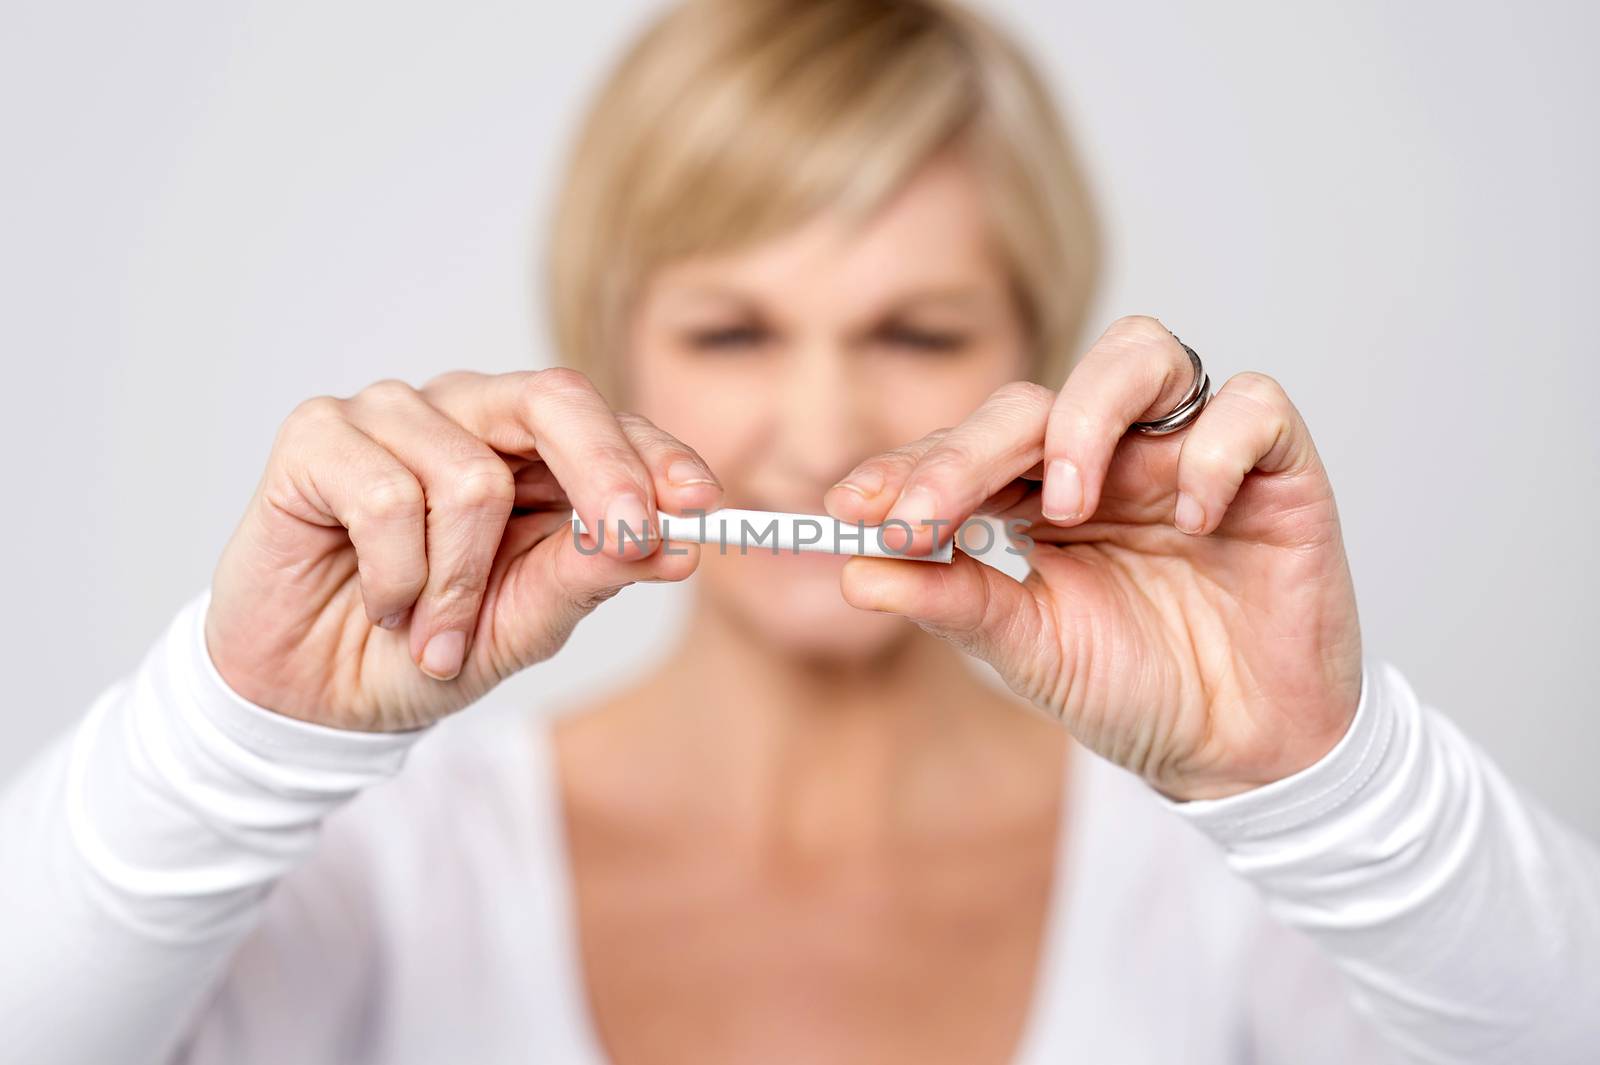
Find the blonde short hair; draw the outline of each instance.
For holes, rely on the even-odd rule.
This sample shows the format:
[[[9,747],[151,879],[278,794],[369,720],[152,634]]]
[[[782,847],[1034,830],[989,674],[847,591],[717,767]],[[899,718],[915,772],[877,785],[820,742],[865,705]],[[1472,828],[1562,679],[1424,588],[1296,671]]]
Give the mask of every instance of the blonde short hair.
[[[668,9],[636,40],[602,86],[581,129],[555,212],[547,276],[555,343],[563,361],[588,373],[613,398],[631,302],[652,271],[677,259],[759,243],[828,210],[866,216],[935,154],[954,145],[967,150],[985,178],[987,209],[1031,337],[1034,376],[1057,386],[1069,365],[1098,270],[1098,243],[1088,193],[1059,116],[1042,78],[1016,44],[983,18],[946,0],[687,0]]]

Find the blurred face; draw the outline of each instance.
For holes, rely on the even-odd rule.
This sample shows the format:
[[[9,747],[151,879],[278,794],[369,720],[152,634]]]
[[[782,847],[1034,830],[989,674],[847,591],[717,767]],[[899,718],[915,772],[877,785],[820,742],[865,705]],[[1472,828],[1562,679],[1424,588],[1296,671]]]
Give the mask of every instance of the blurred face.
[[[657,272],[643,291],[633,320],[627,380],[631,407],[697,449],[722,480],[730,507],[822,513],[822,494],[863,458],[960,421],[996,388],[1026,374],[1025,336],[1005,272],[990,242],[977,176],[959,156],[933,161],[865,225],[823,217],[769,243],[732,253],[676,263]],[[842,600],[837,583],[844,559],[828,555],[772,556],[767,547],[724,555],[705,549],[698,584],[707,606],[726,613],[743,630],[797,655],[830,659],[870,659],[908,632],[903,619],[857,611]]]

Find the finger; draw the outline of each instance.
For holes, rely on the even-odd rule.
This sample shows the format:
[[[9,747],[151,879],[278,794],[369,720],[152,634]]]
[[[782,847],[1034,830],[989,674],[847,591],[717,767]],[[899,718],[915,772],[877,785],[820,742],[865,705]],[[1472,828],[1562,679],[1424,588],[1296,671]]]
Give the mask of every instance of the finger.
[[[483,442],[430,405],[416,390],[397,382],[384,382],[363,391],[347,403],[352,423],[394,454],[419,480],[426,498],[427,581],[413,609],[409,635],[411,656],[423,673],[447,681],[459,674],[476,628],[486,585],[516,495],[515,479],[505,461]]]
[[[1179,492],[1174,510],[1174,525],[1185,533],[1206,534],[1218,527],[1246,477],[1253,469],[1268,473],[1292,472],[1308,467],[1317,460],[1314,447],[1304,421],[1279,383],[1265,374],[1247,372],[1233,376],[1222,386],[1187,432],[1179,454],[1177,479]]]
[[[856,558],[847,562],[841,575],[841,590],[846,601],[857,608],[901,615],[995,667],[1004,679],[1030,698],[1042,693],[1021,691],[1022,687],[1045,682],[1037,676],[1040,663],[1053,661],[1046,651],[1046,615],[1032,592],[1022,583],[966,555],[957,553],[949,566],[936,566],[896,559]]]
[[[545,510],[571,512],[571,502],[551,471],[542,461],[531,461],[524,464],[515,473],[516,488],[515,509],[524,510]]]
[[[992,496],[1039,462],[1044,440],[1045,427],[1055,393],[1031,382],[1017,382],[1000,387],[971,415],[920,457],[900,484],[890,487],[899,491],[883,522],[885,543],[910,555],[923,555],[948,538]],[[903,547],[892,542],[892,538],[902,539]]]
[[[882,519],[897,497],[899,489],[922,456],[938,444],[951,430],[947,427],[938,429],[917,440],[871,457],[859,464],[824,495],[824,505],[829,514],[842,521],[876,523]]]
[[[694,450],[637,414],[619,413],[618,418],[634,447],[651,471],[661,508],[673,514],[713,509],[721,502],[722,488],[709,466]],[[571,501],[547,465],[541,461],[529,461],[516,471],[516,508],[521,509],[572,509]]]
[[[323,523],[344,527],[357,554],[359,589],[368,619],[386,628],[399,628],[426,583],[427,571],[424,491],[419,481],[395,456],[347,421],[341,401],[326,397],[303,404],[287,420],[277,446],[282,468],[300,497],[312,506]]]
[[[630,413],[619,413],[617,417],[627,438],[650,472],[660,507],[670,513],[703,512],[715,509],[722,497],[722,487],[706,462],[692,449],[642,416]]]
[[[1156,320],[1142,315],[1121,318],[1105,332],[1069,375],[1050,413],[1043,453],[1045,471],[1042,512],[1047,519],[1059,525],[1077,525],[1096,512],[1109,463],[1118,444],[1133,422],[1164,414],[1179,403],[1192,385],[1193,367],[1180,342]]]
[[[701,557],[700,545],[671,543],[643,558],[621,558],[589,547],[571,531],[571,520],[547,514],[513,518],[504,550],[491,580],[494,623],[489,629],[495,646],[482,649],[493,658],[495,676],[504,676],[551,656],[563,645],[579,621],[623,588],[633,583],[680,581],[693,574]]]
[[[539,459],[546,463],[603,549],[617,556],[644,556],[657,549],[660,533],[655,527],[656,496],[654,480],[607,403],[584,375],[563,367],[532,372],[490,375],[463,372],[448,374],[431,382],[421,390],[430,403],[490,447],[504,453]]]

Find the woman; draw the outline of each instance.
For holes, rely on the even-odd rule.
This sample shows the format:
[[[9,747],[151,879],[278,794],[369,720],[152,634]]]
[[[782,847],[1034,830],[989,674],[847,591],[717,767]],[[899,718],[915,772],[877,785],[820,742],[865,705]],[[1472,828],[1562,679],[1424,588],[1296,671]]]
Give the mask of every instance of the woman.
[[[584,130],[559,208],[552,276],[558,347],[577,368],[493,377],[464,374],[310,401],[290,416],[208,594],[184,612],[130,681],[115,688],[6,795],[1,1044],[26,1062],[1235,1062],[1590,1061],[1600,1045],[1600,859],[1505,782],[1485,757],[1362,648],[1333,496],[1304,422],[1269,376],[1238,374],[1171,435],[1129,433],[1192,398],[1200,367],[1154,318],[1115,321],[1066,372],[1094,267],[1087,203],[1045,92],[1017,50],[977,17],[934,0],[690,0],[655,23],[610,78]],[[689,635],[653,674],[559,721],[508,714],[431,727],[559,649],[575,623],[628,583],[698,577]],[[805,511],[912,530],[894,546],[916,556],[976,513],[1025,529],[1030,573],[1020,582],[959,553],[950,565],[631,544],[615,530],[722,504]],[[982,679],[968,656],[988,662],[1015,694]]]

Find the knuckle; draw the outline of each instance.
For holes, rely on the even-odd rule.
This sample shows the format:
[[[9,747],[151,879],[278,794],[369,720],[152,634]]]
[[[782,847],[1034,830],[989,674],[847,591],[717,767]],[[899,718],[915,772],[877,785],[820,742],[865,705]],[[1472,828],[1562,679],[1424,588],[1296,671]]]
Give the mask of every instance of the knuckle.
[[[1287,401],[1287,395],[1281,384],[1274,378],[1267,374],[1257,371],[1243,371],[1230,378],[1228,384],[1233,390],[1250,397],[1276,404]]]
[[[517,383],[521,390],[521,402],[535,420],[546,427],[583,420],[597,412],[598,393],[587,377],[580,372],[566,367],[555,367],[529,373]]]
[[[1031,410],[1050,407],[1056,398],[1054,391],[1036,382],[1019,380],[1010,382],[999,387],[991,396],[991,401],[999,405],[1025,410]]]
[[[912,473],[912,482],[933,487],[943,487],[970,477],[974,462],[970,454],[959,445],[946,442],[937,446],[924,455]]]
[[[569,593],[569,602],[580,614],[587,615],[618,594],[625,585],[583,588]]]
[[[345,416],[345,402],[332,396],[320,395],[303,401],[292,410],[285,421],[285,429],[298,430],[323,425],[343,420]]]
[[[510,510],[515,498],[515,479],[504,462],[491,457],[460,461],[452,472],[448,497],[450,503],[457,507],[468,509]]]
[[[345,401],[331,396],[322,395],[307,399],[296,406],[287,416],[279,427],[273,447],[275,458],[284,461],[309,461],[315,453],[318,439],[347,420]]]
[[[589,468],[599,473],[599,478],[615,482],[616,487],[636,487],[641,481],[639,474],[639,458],[636,452],[627,446],[608,442],[594,444],[589,450]]]
[[[860,474],[876,473],[886,478],[892,478],[906,475],[917,463],[917,453],[908,448],[898,448],[873,457],[860,463],[850,471],[845,480],[857,479]]]
[[[578,620],[618,593],[627,584],[575,580],[565,567],[553,561],[549,570],[550,584],[558,601],[567,604],[572,611],[553,627],[557,631],[564,634]]]
[[[437,586],[429,590],[428,597],[438,609],[448,612],[452,608],[464,608],[474,605],[482,595],[487,583],[487,573],[472,568],[456,568],[438,580]]]
[[[932,431],[919,439],[902,444],[880,454],[862,465],[861,467],[876,466],[887,471],[907,470],[916,465],[923,456],[936,449],[953,431],[953,427],[942,427]]]
[[[374,382],[362,390],[355,398],[361,401],[378,403],[384,405],[393,405],[409,401],[415,394],[415,390],[405,382],[391,378]]]
[[[473,371],[461,370],[453,370],[432,377],[423,385],[422,390],[425,394],[430,394],[445,390],[450,390],[456,386],[480,380],[484,375]]]
[[[949,426],[935,430],[920,439],[897,446],[862,464],[862,468],[875,467],[891,473],[896,470],[908,470],[916,465],[921,458],[937,448],[952,430]]]
[[[1275,436],[1288,431],[1293,424],[1292,405],[1282,387],[1272,378],[1264,374],[1249,372],[1237,375],[1228,382],[1224,394],[1230,396],[1240,411],[1241,416],[1252,422],[1264,423],[1266,428]]]
[[[589,378],[580,371],[564,366],[557,366],[533,372],[529,378],[529,388],[539,394],[558,396],[580,393],[593,393],[595,389]]]
[[[1193,472],[1206,476],[1228,471],[1232,467],[1240,464],[1229,448],[1219,441],[1192,440],[1183,452],[1183,464]]]
[[[363,588],[407,604],[425,587],[427,576],[426,566],[420,559],[415,562],[387,562],[381,566],[373,564],[368,558],[360,557],[357,561],[358,576]]]
[[[383,521],[393,521],[420,517],[425,505],[425,498],[422,488],[415,478],[406,473],[397,472],[373,478],[365,487],[361,499],[362,514],[370,520]]]
[[[1074,444],[1084,444],[1111,435],[1107,419],[1087,408],[1080,401],[1070,400],[1058,403],[1050,415],[1051,429]]]
[[[435,377],[429,377],[418,392],[431,403],[438,403],[454,393],[465,393],[477,387],[482,387],[482,382],[488,380],[488,374],[481,374],[473,369],[451,369]]]
[[[1135,339],[1148,340],[1164,340],[1170,337],[1170,333],[1162,323],[1154,316],[1141,314],[1132,314],[1119,317],[1112,325],[1112,331],[1120,335]]]
[[[563,641],[577,623],[599,609],[606,600],[610,600],[627,585],[623,584],[571,588],[565,593],[566,609],[562,622],[558,627]]]

